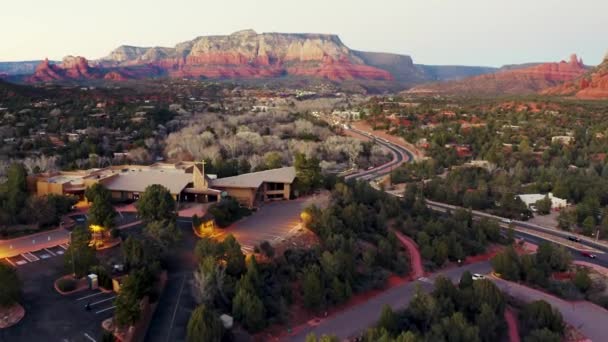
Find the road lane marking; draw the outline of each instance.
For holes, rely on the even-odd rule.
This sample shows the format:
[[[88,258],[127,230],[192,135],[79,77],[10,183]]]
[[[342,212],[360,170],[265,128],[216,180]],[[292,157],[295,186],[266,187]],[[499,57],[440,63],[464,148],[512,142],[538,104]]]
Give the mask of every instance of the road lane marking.
[[[95,313],[95,314],[99,314],[101,313],[115,308],[117,306],[112,306],[98,311],[96,312]]]
[[[58,246],[62,248],[65,250],[67,250],[68,246],[67,248],[67,244],[62,244]]]
[[[89,295],[76,299],[78,301],[92,297],[102,294],[104,294],[104,292],[100,292],[102,291]]]
[[[93,303],[89,304],[91,306],[104,302],[109,301],[107,300],[111,300],[115,298],[116,298],[116,296],[112,296],[112,297],[101,300]]]

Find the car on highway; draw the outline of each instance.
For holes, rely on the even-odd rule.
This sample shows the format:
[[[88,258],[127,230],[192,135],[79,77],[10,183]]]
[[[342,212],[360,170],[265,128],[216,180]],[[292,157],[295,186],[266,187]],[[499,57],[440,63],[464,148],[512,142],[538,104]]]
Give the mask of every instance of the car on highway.
[[[472,274],[472,279],[475,280],[480,280],[485,279],[485,276],[477,273],[473,273],[475,274]]]
[[[568,235],[568,240],[575,241],[575,242],[579,242],[582,240],[579,237],[575,236],[571,236],[573,235],[569,236]]]
[[[596,255],[592,253],[584,251],[583,252],[582,250],[581,255],[588,258],[595,259],[596,257]]]

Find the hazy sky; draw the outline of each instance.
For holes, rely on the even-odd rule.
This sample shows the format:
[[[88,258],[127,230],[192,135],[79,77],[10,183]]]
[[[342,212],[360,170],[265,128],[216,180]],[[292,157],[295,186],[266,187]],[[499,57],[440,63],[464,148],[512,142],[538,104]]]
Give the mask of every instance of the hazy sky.
[[[573,52],[579,53],[587,64],[598,64],[608,50],[608,0],[345,0],[175,0],[171,1],[149,0],[106,0],[100,1],[66,0],[3,0],[0,9],[0,61],[20,60],[48,58],[59,59],[68,54],[79,55],[92,59],[106,55],[114,48],[123,44],[143,46],[173,46],[177,43],[200,35],[225,34],[247,28],[262,32],[310,32],[338,34],[346,45],[353,49],[410,54],[416,63],[431,64],[452,64],[497,66],[505,64],[566,59]]]

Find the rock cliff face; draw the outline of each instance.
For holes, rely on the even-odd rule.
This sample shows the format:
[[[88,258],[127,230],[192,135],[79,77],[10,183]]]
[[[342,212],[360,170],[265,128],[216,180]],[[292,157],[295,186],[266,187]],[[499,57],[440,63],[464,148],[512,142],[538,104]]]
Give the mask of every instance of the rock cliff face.
[[[397,54],[355,51],[344,45],[338,36],[329,34],[257,33],[251,30],[244,30],[229,35],[203,36],[177,44],[173,47],[148,47],[120,46],[105,57],[98,60],[88,61],[81,57],[68,57],[61,63],[55,64],[46,60],[40,63],[33,74],[26,80],[31,82],[82,81],[93,79],[103,79],[116,81],[154,77],[173,77],[223,79],[236,78],[242,79],[299,76],[322,78],[338,82],[353,80],[404,88],[426,82],[461,78],[495,71],[489,68],[450,66],[426,66],[414,64],[410,56]]]
[[[577,78],[584,74],[587,70],[581,59],[578,59],[576,55],[572,55],[569,61],[562,61],[558,63],[546,63],[520,68],[514,68],[510,67],[495,73],[478,76],[457,81],[430,84],[417,86],[408,92],[417,92],[459,94],[489,95],[512,94],[527,94],[536,93],[543,90]]]
[[[43,60],[37,67],[33,75],[27,79],[31,82],[48,82],[59,81],[78,80],[95,79],[100,78],[103,76],[101,71],[94,68],[90,67],[88,61],[83,57],[66,56],[60,64],[51,64],[48,59]]]
[[[608,54],[602,63],[588,72],[575,79],[558,86],[544,90],[542,93],[550,95],[572,95],[582,99],[608,99]]]
[[[257,33],[251,30],[244,30],[225,36],[205,36],[177,44],[174,48],[155,47],[149,48],[122,46],[113,51],[107,56],[95,62],[99,66],[105,68],[118,68],[132,66],[153,65],[161,69],[170,77],[240,78],[260,78],[290,75],[321,77],[336,81],[354,79],[392,80],[393,76],[388,71],[366,65],[365,62],[344,45],[336,35],[312,34]]]

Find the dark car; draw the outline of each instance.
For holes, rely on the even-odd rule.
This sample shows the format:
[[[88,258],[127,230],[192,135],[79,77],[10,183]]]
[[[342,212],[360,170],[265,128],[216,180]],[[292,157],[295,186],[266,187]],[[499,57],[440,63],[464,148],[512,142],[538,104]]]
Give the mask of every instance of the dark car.
[[[568,236],[568,239],[572,241],[579,242],[581,241],[579,237],[573,236]]]
[[[596,255],[588,252],[583,252],[585,251],[581,252],[581,255],[589,258],[594,259],[596,258]]]

